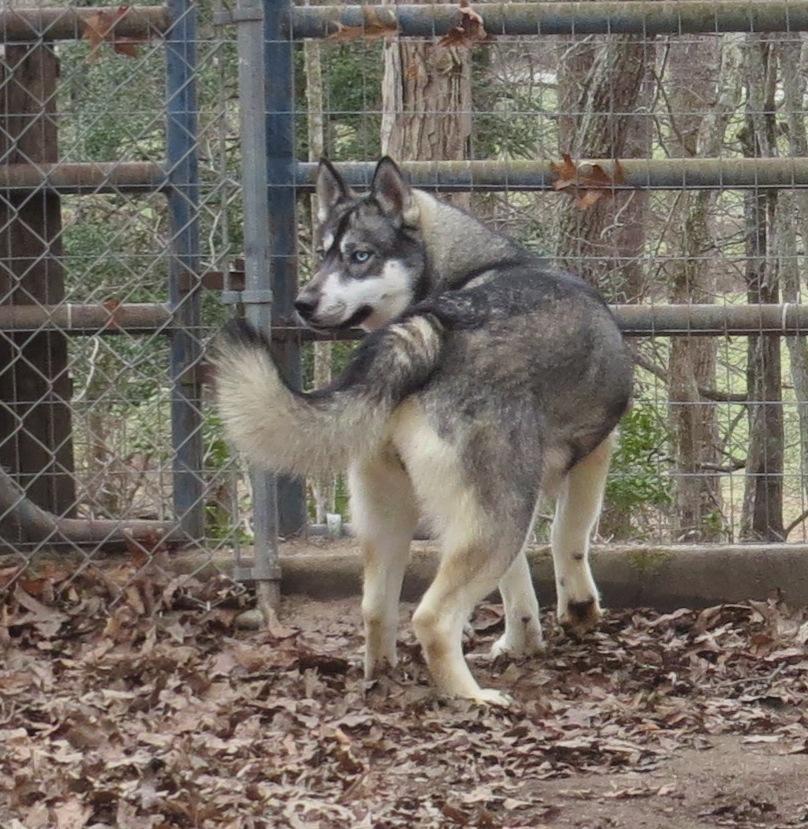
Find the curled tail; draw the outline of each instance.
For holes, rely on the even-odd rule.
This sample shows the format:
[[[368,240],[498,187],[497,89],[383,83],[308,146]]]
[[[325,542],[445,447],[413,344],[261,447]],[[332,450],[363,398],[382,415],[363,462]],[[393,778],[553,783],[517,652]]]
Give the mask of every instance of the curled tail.
[[[439,360],[443,342],[443,327],[433,315],[424,313],[387,326],[364,339],[343,373],[330,386],[308,393],[295,392],[280,378],[265,337],[241,320],[231,320],[217,340],[212,357],[217,404],[227,436],[252,463],[277,471],[313,476],[344,470],[350,461],[377,451],[384,439],[388,419],[396,406],[428,380]]]

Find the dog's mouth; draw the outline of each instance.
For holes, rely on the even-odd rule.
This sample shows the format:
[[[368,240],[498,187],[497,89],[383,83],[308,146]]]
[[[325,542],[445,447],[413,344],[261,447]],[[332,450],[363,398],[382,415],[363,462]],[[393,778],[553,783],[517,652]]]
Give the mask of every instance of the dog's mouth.
[[[304,326],[321,333],[337,330],[344,330],[357,327],[363,323],[373,312],[373,308],[368,305],[362,305],[352,314],[348,318],[340,320],[337,316],[332,315],[327,318],[313,318],[305,319],[296,313],[297,318],[302,322]]]

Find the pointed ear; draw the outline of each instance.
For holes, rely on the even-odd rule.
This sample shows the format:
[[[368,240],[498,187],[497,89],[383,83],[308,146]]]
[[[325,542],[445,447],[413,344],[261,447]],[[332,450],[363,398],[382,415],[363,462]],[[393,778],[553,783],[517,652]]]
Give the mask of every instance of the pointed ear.
[[[386,156],[378,162],[374,175],[371,189],[373,196],[385,214],[391,217],[399,217],[406,223],[413,221],[415,208],[412,191],[395,162],[390,157]]]
[[[318,221],[323,222],[334,207],[340,200],[352,197],[353,193],[330,162],[326,159],[322,158],[319,165],[316,186],[316,192],[318,199]]]

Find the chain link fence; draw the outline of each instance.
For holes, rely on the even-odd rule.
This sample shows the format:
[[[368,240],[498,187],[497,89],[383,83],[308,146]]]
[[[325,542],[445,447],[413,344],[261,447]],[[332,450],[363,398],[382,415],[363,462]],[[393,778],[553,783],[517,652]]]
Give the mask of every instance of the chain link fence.
[[[373,161],[385,151],[398,157],[418,185],[437,191],[589,280],[605,293],[635,347],[638,367],[636,404],[624,424],[599,535],[608,542],[806,541],[808,437],[808,312],[801,306],[808,235],[808,152],[805,117],[808,5],[800,2],[686,4],[556,3],[372,7],[173,1],[128,7],[7,5],[0,15],[4,38],[0,92],[0,532],[6,585],[39,556],[70,555],[77,572],[103,566],[110,552],[144,555],[182,546],[198,551],[190,569],[239,559],[243,546],[256,552],[235,571],[239,578],[277,582],[277,538],[337,514],[350,521],[343,481],[297,482],[244,474],[231,458],[203,389],[205,341],[232,312],[269,326],[288,376],[304,385],[322,384],[342,367],[352,346],[343,337],[313,344],[291,317],[295,287],[311,270],[312,185],[318,156],[332,157],[351,183],[368,183]]]
[[[203,403],[201,361],[205,339],[228,315],[219,298],[241,246],[238,83],[235,32],[215,24],[212,4],[184,2],[133,7],[13,5],[0,13],[4,41],[0,88],[0,243],[2,250],[0,277],[0,536],[8,563],[36,563],[38,554],[70,556],[78,572],[103,564],[106,553],[152,554],[167,548],[192,545],[212,559],[223,551],[228,560],[249,533],[249,508],[209,407]]]

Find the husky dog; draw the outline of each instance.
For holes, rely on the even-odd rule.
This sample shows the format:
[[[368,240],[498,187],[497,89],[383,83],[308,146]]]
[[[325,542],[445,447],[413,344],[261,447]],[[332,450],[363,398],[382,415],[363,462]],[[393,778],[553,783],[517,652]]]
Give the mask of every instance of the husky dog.
[[[548,269],[544,261],[455,208],[407,184],[393,160],[383,158],[376,169],[369,194],[356,195],[326,160],[321,163],[318,176],[321,266],[296,299],[296,310],[309,326],[322,330],[361,326],[369,331],[341,376],[326,388],[303,394],[289,388],[277,372],[267,340],[243,323],[231,323],[220,337],[214,356],[217,402],[229,438],[254,463],[279,471],[316,476],[348,468],[353,523],[364,554],[365,675],[370,679],[383,663],[396,664],[397,607],[412,536],[421,512],[430,520],[443,549],[438,570],[412,619],[435,685],[442,694],[507,705],[508,695],[478,686],[462,654],[462,630],[476,604],[499,586],[505,605],[505,630],[492,653],[524,656],[543,647],[538,608],[525,553],[540,492],[557,497],[552,543],[560,622],[583,629],[595,623],[602,613],[588,561],[589,537],[600,511],[615,429],[632,396],[632,361],[614,319],[596,291],[576,277]]]

